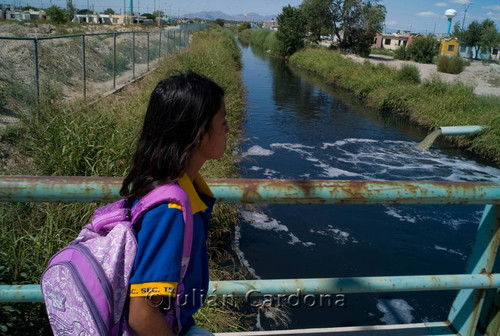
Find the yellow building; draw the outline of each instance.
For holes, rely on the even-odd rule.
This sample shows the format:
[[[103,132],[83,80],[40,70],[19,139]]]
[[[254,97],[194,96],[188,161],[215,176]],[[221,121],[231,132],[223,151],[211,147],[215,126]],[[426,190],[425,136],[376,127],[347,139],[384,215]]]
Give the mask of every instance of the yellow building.
[[[459,48],[459,44],[458,40],[454,38],[450,38],[450,39],[441,40],[440,43],[439,55],[443,55],[454,56],[458,54]]]
[[[122,25],[124,24],[124,20],[125,16],[123,15],[112,14],[110,15],[109,16],[110,20],[112,25]]]

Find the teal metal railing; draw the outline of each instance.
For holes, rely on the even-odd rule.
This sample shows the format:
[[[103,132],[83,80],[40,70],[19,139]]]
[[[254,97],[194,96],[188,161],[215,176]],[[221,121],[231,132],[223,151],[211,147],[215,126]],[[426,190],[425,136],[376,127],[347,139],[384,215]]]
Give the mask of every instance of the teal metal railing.
[[[251,179],[226,179],[222,180],[208,180],[211,189],[220,201],[236,203],[311,204],[486,204],[473,247],[464,274],[337,278],[261,280],[211,281],[209,293],[220,295],[247,296],[251,293],[256,296],[260,293],[280,295],[295,294],[299,291],[304,294],[358,293],[444,290],[459,290],[451,308],[446,322],[425,323],[423,329],[418,327],[418,334],[438,335],[498,335],[500,331],[500,274],[492,274],[500,239],[500,183],[385,181],[262,180]],[[0,178],[0,202],[73,202],[112,201],[119,199],[118,191],[121,185],[120,178],[61,177],[29,177],[5,176]],[[0,289],[0,302],[24,302],[43,301],[39,285],[2,285]]]

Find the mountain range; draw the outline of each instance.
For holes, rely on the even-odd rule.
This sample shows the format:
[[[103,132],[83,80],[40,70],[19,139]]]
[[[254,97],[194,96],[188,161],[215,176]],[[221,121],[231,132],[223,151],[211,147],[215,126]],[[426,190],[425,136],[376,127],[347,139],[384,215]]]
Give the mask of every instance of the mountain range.
[[[190,18],[197,18],[207,20],[214,20],[219,18],[224,20],[237,21],[242,21],[257,22],[269,20],[276,18],[277,15],[262,15],[253,12],[244,14],[232,15],[226,14],[221,11],[201,11],[203,12],[192,13],[186,14],[185,17]]]

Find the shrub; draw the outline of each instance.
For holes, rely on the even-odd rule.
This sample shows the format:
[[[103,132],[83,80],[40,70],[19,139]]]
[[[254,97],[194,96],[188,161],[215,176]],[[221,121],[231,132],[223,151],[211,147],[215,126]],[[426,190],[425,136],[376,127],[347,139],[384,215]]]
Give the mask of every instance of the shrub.
[[[450,57],[446,56],[439,56],[437,59],[437,71],[452,74],[458,74],[462,72],[464,70],[465,66],[465,62],[461,57],[457,56]]]
[[[277,44],[278,42],[276,38],[276,32],[263,29],[257,30],[251,30],[250,41],[251,45],[256,45],[266,50],[270,50],[271,54],[277,54],[277,50],[278,48]]]
[[[412,59],[419,63],[432,63],[434,58],[439,52],[439,42],[430,34],[425,37],[419,38],[414,39],[413,43],[408,48],[411,55]]]
[[[239,24],[238,28],[238,32],[241,32],[247,29],[251,29],[251,24],[248,22],[243,22]]]
[[[404,65],[397,71],[396,76],[397,80],[400,81],[405,82],[420,83],[421,81],[419,69],[414,65]]]
[[[394,58],[400,60],[410,60],[411,56],[411,55],[408,49],[404,46],[400,46],[399,48],[395,50],[394,54]]]
[[[115,75],[119,75],[124,72],[124,71],[129,70],[127,58],[117,53],[116,57],[115,74]],[[113,54],[109,54],[105,59],[105,63],[107,72],[110,74],[114,73],[113,72]]]

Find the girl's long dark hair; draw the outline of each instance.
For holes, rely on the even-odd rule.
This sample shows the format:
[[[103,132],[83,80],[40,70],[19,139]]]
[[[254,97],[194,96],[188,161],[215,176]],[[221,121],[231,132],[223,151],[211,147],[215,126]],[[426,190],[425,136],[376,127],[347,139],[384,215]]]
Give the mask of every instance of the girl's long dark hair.
[[[131,199],[139,199],[155,188],[160,185],[177,181],[186,170],[187,161],[200,144],[202,136],[209,131],[211,120],[221,107],[224,93],[223,89],[210,79],[196,73],[190,72],[170,77],[159,82],[151,95],[142,130],[134,157],[131,171],[125,178],[120,193],[124,197]]]

